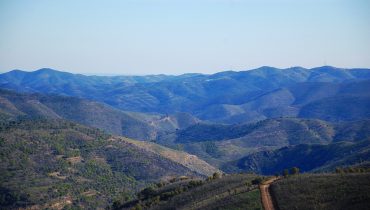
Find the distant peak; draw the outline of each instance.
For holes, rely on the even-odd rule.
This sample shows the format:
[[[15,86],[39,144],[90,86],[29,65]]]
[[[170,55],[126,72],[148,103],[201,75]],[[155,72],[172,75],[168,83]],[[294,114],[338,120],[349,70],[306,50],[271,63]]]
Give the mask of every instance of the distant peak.
[[[49,68],[42,68],[40,69],[39,69],[33,72],[57,72],[62,73],[60,72],[66,73],[68,72],[65,72],[53,69]]]
[[[262,66],[258,68],[256,69],[277,69],[277,68],[269,66]]]
[[[333,66],[329,66],[327,65],[325,66],[318,67],[312,68],[310,69],[313,70],[338,70],[343,68],[338,68]]]
[[[287,69],[287,70],[292,69],[307,69],[301,66],[293,66],[288,68]]]
[[[16,69],[10,71],[7,73],[22,73],[27,72],[22,70]]]

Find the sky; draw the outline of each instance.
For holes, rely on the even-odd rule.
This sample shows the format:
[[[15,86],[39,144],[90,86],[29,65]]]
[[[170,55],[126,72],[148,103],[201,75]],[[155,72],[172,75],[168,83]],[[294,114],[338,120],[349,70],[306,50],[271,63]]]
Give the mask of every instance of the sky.
[[[192,72],[211,73],[227,70],[245,70],[265,66],[283,67],[300,66],[308,68],[326,65],[348,68],[355,67],[370,67],[370,0],[364,0],[103,0],[0,0],[0,72],[6,72],[13,69],[32,70],[46,67],[75,73],[111,75],[179,74]]]

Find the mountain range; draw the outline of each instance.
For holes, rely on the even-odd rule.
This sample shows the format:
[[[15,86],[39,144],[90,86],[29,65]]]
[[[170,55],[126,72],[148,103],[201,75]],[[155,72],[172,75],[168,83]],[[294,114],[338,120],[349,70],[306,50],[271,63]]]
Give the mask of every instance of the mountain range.
[[[42,69],[32,72],[28,72],[17,70],[11,71],[0,75],[0,87],[23,92],[33,92],[48,93],[85,98],[104,103],[121,110],[127,111],[166,114],[171,114],[179,112],[186,112],[202,120],[223,123],[240,123],[257,121],[269,118],[280,117],[309,117],[327,120],[352,120],[369,117],[369,86],[370,69],[344,69],[326,66],[310,69],[296,67],[285,69],[279,69],[271,67],[263,67],[253,70],[237,72],[231,71],[222,72],[210,75],[198,74],[188,74],[177,76],[154,75],[138,77],[130,76],[115,76],[111,77],[95,76],[87,76],[48,69]],[[358,105],[362,105],[361,110],[354,107],[352,101],[356,101]],[[350,112],[342,112],[348,105]],[[338,99],[342,103],[335,103]]]
[[[0,90],[0,117],[7,120],[14,120],[20,118],[30,118],[63,119],[84,125],[98,128],[116,135],[121,135],[138,140],[151,141],[178,150],[182,150],[200,157],[216,167],[225,167],[230,162],[255,152],[283,148],[281,147],[305,144],[328,144],[341,141],[355,141],[370,138],[370,120],[344,121],[335,123],[316,119],[290,118],[272,118],[253,123],[233,124],[219,124],[202,121],[186,113],[176,113],[172,115],[167,115],[128,112],[119,110],[104,104],[85,99],[71,97],[67,96],[47,95],[36,93],[17,93],[12,91]]]
[[[0,205],[9,208],[27,207],[48,208],[70,202],[85,208],[95,207],[104,208],[118,198],[134,199],[139,190],[156,182],[173,180],[183,176],[195,178],[208,177],[215,174],[249,172],[268,175],[278,173],[287,168],[298,167],[304,172],[323,172],[332,171],[337,167],[368,164],[370,160],[370,69],[344,69],[325,66],[311,69],[296,67],[285,69],[266,67],[241,72],[227,71],[209,75],[201,74],[130,76],[88,76],[46,69],[29,72],[15,70],[0,75],[0,169],[5,172],[0,175]]]

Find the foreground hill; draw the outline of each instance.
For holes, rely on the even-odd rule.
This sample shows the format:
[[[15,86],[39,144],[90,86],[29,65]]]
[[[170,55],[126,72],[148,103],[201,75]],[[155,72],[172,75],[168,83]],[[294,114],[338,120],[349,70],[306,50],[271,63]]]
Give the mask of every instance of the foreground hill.
[[[220,177],[216,176],[204,180],[196,179],[184,179],[171,182],[162,182],[143,190],[138,194],[138,198],[122,204],[116,203],[112,204],[113,209],[206,209],[262,209],[259,184],[267,183],[271,178],[263,177],[251,174],[234,174]],[[274,209],[320,209],[324,210],[328,209],[368,209],[370,198],[369,188],[370,184],[370,175],[368,172],[358,173],[334,174],[330,173],[324,174],[303,174],[289,175],[286,177],[280,177],[269,186],[269,193],[272,197],[272,201],[271,205],[274,205]]]
[[[327,66],[317,68],[309,69],[297,67],[285,69],[280,69],[269,67],[262,67],[254,70],[237,72],[230,71],[217,73],[212,75],[190,74],[175,76],[168,76],[160,75],[154,76],[132,77],[119,76],[115,77],[84,76],[47,69],[42,69],[34,72],[12,71],[0,75],[0,87],[25,92],[35,92],[50,93],[87,98],[108,104],[116,108],[127,111],[172,114],[178,112],[185,112],[204,120],[226,123],[232,123],[263,120],[267,118],[286,117],[296,117],[315,118],[327,120],[356,120],[370,117],[369,103],[370,69],[344,69]],[[352,100],[357,100],[357,106],[353,105]],[[340,103],[336,103],[339,99]]]
[[[145,189],[138,194],[139,198],[123,204],[115,204],[113,209],[156,209],[160,210],[169,209],[221,209],[262,209],[260,195],[258,188],[258,184],[261,178],[257,175],[245,174],[224,175],[223,177],[215,176],[206,180],[196,179],[189,179],[185,177],[181,180],[167,183],[159,183],[155,186]]]
[[[308,145],[304,144],[295,146],[285,147],[277,150],[269,151],[264,151],[252,154],[233,162],[224,165],[223,169],[226,171],[249,171],[264,174],[273,174],[282,172],[283,170],[297,166],[304,172],[311,171],[332,171],[337,167],[347,166],[357,164],[366,161],[370,161],[370,139],[356,142],[340,142],[327,145]]]
[[[152,182],[156,182],[184,175],[192,177],[207,176],[218,170],[191,155],[181,153],[180,156],[185,159],[191,159],[191,161],[179,161],[175,151],[160,146],[150,145],[153,150],[148,150],[145,144],[136,144],[133,140],[109,135],[99,130],[89,128],[63,120],[41,120],[34,120],[2,121],[0,128],[0,188],[1,194],[0,205],[4,208],[30,207],[39,208],[57,208],[69,204],[86,208],[103,208],[117,197],[130,197],[139,189]]]
[[[364,210],[369,209],[370,197],[370,173],[362,173],[360,174],[307,174],[289,177],[286,179],[280,180],[272,184],[271,191],[272,195],[275,199],[277,205],[277,209],[300,209],[304,210],[306,209],[335,210],[344,210],[351,209]]]

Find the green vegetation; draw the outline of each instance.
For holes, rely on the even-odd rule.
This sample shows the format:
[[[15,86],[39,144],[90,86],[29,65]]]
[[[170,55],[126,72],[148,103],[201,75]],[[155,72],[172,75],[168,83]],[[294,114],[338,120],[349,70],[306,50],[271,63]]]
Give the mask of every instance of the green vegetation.
[[[130,209],[134,208],[151,209],[176,209],[180,208],[189,209],[262,209],[258,187],[258,183],[254,180],[258,180],[262,181],[262,179],[256,175],[248,174],[239,174],[220,176],[216,172],[213,176],[205,180],[193,179],[177,179],[175,182],[161,183],[145,189],[138,194],[138,199],[128,202],[117,207],[117,204],[115,209]]]
[[[1,121],[0,126],[0,206],[5,209],[21,207],[50,208],[54,205],[87,208],[103,208],[117,200],[124,201],[133,197],[135,192],[147,185],[166,177],[185,175],[196,177],[200,175],[178,163],[152,152],[147,151],[127,140],[107,134],[98,129],[89,128],[70,122],[61,120],[29,119],[14,121]]]
[[[336,167],[345,167],[350,165],[361,164],[367,161],[370,161],[370,139],[366,140],[353,142],[341,142],[324,145],[300,145],[282,148],[277,150],[257,152],[240,159],[240,160],[229,163],[230,165],[234,165],[237,170],[248,171],[264,174],[270,174],[279,173],[285,169],[295,167],[299,167],[301,172],[317,172],[321,171],[328,172],[334,171]]]
[[[292,175],[296,175],[299,174],[299,168],[298,167],[295,167],[291,168],[291,173]]]
[[[246,156],[257,152],[275,150],[285,147],[294,146],[303,150],[302,146],[296,146],[301,144],[312,145],[325,145],[343,141],[350,142],[355,142],[363,140],[370,139],[370,121],[366,120],[336,123],[330,123],[325,121],[314,119],[284,118],[278,118],[274,119],[268,119],[254,123],[244,124],[225,125],[217,124],[197,124],[184,129],[179,130],[174,134],[169,135],[165,137],[160,137],[159,142],[170,146],[179,143],[183,146],[185,151],[194,154],[212,164],[219,167],[224,171],[229,172],[235,172],[246,171],[241,162],[236,163],[232,162]],[[246,167],[248,171],[252,171],[258,173],[265,173],[265,169],[260,169],[262,166],[248,168],[249,162]],[[258,162],[266,156],[272,155],[268,152],[253,156]],[[316,149],[322,150],[326,147],[322,148],[307,146]],[[278,171],[270,171],[267,173],[274,173]],[[271,160],[268,156],[267,161]],[[305,155],[305,151],[301,151]],[[288,160],[295,160],[291,158]]]
[[[282,174],[284,178],[271,185],[279,209],[364,209],[369,206],[370,118],[370,71],[365,69],[352,70],[323,67],[311,70],[300,68],[293,68],[283,71],[268,66],[253,71],[243,72],[224,72],[212,75],[191,74],[176,76],[157,75],[140,77],[102,77],[77,75],[45,69],[29,73],[16,71],[0,75],[0,86],[4,88],[64,95],[44,95],[36,93],[19,93],[0,89],[0,209],[28,208],[41,209],[89,209],[96,208],[133,209],[262,209],[258,187],[265,179],[255,174],[226,174],[207,163],[213,164],[227,173],[252,172],[263,174]],[[156,143],[141,142],[111,135],[117,134]],[[309,172],[335,171],[337,174],[303,174]],[[154,143],[162,144],[178,150],[169,149]],[[144,113],[136,113],[127,111],[140,111]],[[85,127],[76,123],[95,128]]]
[[[252,171],[258,173],[271,173],[280,172],[281,168],[268,165],[264,166],[265,155],[269,161],[271,153],[253,154],[254,161],[246,167],[242,161],[247,160],[242,158],[255,152],[272,150],[287,146],[303,144],[328,144],[342,140],[354,142],[370,138],[369,120],[364,120],[352,122],[331,123],[315,119],[282,118],[268,119],[254,123],[229,125],[217,124],[204,124],[190,114],[186,113],[177,113],[163,116],[140,113],[132,113],[120,111],[109,106],[85,99],[54,95],[49,95],[18,93],[0,89],[0,119],[7,120],[21,117],[55,119],[61,118],[101,129],[109,133],[118,134],[143,140],[153,140],[157,143],[193,154],[224,171],[229,172]],[[278,151],[273,151],[284,157],[277,157],[280,163],[285,162],[279,160],[290,155],[294,156],[298,154],[282,154]],[[342,166],[355,163],[351,160],[332,167]],[[294,165],[300,166],[304,172],[312,166],[303,167],[297,161]],[[75,153],[79,151],[61,151],[62,152]],[[296,147],[304,153],[302,147]],[[324,150],[317,147],[311,147],[320,150]],[[63,148],[56,147],[58,151]],[[258,166],[252,166],[255,162]],[[293,165],[287,165],[283,167],[289,167]],[[264,170],[268,167],[270,171]],[[290,161],[296,158],[289,158]],[[303,160],[310,160],[309,157]],[[316,168],[315,164],[312,168]]]
[[[361,173],[370,172],[370,162],[363,162],[362,164],[354,165],[353,165],[349,167],[337,167],[335,170],[335,172],[340,174],[347,173]]]
[[[324,209],[332,210],[343,209],[341,210],[351,209],[364,210],[369,208],[370,200],[370,173],[353,173],[351,174],[305,174],[293,176],[280,180],[272,184],[272,194],[275,199],[279,209],[318,209],[326,210]]]

